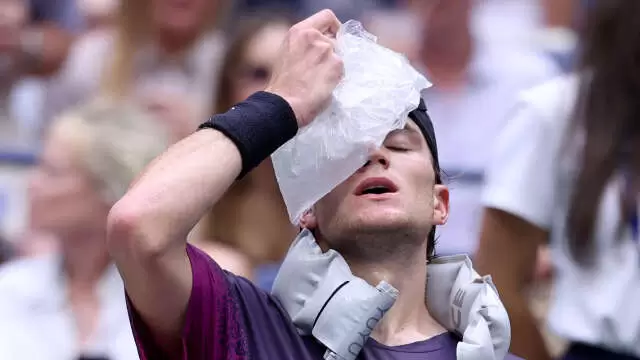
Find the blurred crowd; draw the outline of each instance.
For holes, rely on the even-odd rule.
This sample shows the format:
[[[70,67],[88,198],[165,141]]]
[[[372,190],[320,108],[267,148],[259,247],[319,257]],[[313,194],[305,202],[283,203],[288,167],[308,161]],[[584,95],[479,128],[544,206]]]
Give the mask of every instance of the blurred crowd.
[[[331,8],[341,20],[358,19],[385,46],[402,53],[435,85],[423,94],[437,133],[441,165],[451,192],[451,214],[447,225],[438,228],[437,255],[467,253],[474,259],[489,230],[482,216],[486,207],[508,210],[486,199],[487,174],[508,176],[521,168],[495,167],[495,151],[491,151],[511,119],[521,92],[575,71],[586,15],[593,1],[557,0],[0,0],[0,264],[0,344],[0,359],[68,359],[85,357],[121,360],[138,358],[131,334],[120,276],[109,260],[104,239],[108,212],[150,161],[170,145],[193,132],[209,115],[225,111],[266,85],[282,39],[293,22],[323,8]],[[192,231],[190,241],[215,258],[222,267],[269,289],[279,265],[298,229],[290,223],[270,162],[265,162],[233,186]],[[548,352],[556,357],[564,352],[568,335],[547,329],[548,305],[553,301],[556,263],[546,240],[536,244],[527,285],[527,303],[544,338]],[[515,339],[516,355],[530,350]],[[494,261],[486,255],[479,259],[481,265]],[[497,274],[497,288],[507,281]],[[528,220],[525,214],[515,209],[512,213]],[[523,131],[521,141],[535,135]],[[547,146],[543,140],[529,151]],[[640,323],[640,313],[635,312],[636,329]],[[11,332],[11,345],[2,341]]]

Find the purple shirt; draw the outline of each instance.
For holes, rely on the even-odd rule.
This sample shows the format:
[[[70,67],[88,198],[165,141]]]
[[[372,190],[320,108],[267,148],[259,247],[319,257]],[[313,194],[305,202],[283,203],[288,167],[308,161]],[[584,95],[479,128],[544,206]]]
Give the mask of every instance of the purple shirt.
[[[222,270],[209,256],[191,245],[187,245],[187,251],[191,264],[193,275],[193,286],[185,317],[185,323],[182,335],[183,351],[183,360],[226,360],[261,359],[298,360],[322,360],[326,348],[311,337],[300,336],[285,312],[271,295],[247,280]],[[401,346],[387,347],[370,338],[357,359],[365,360],[455,360],[458,339],[451,333],[445,333],[427,340]],[[165,358],[153,341],[145,324],[127,298],[132,327],[141,360],[161,359]]]

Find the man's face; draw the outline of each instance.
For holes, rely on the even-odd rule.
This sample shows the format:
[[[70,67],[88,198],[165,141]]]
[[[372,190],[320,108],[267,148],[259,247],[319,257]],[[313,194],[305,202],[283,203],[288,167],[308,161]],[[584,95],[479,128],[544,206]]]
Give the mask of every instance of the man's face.
[[[396,130],[388,135],[382,147],[371,154],[368,162],[354,174],[316,203],[311,211],[303,218],[303,226],[314,230],[319,240],[347,257],[380,258],[389,258],[390,252],[415,250],[426,244],[427,234],[434,225],[445,224],[448,212],[448,191],[444,185],[436,185],[431,154],[418,126],[410,119],[404,129]],[[399,244],[408,241],[412,244]]]

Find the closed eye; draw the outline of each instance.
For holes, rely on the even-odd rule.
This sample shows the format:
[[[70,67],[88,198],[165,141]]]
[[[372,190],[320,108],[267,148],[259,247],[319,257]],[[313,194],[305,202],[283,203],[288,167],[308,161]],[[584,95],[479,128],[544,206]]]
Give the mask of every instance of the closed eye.
[[[387,149],[398,152],[405,152],[411,150],[406,147],[398,146],[387,146],[386,145]]]

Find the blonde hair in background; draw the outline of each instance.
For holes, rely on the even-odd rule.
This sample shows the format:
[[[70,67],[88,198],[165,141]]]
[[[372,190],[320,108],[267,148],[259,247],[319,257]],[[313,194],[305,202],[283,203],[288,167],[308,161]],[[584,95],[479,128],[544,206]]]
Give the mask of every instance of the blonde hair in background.
[[[54,122],[52,130],[58,134],[70,139],[76,146],[75,154],[80,166],[95,180],[108,204],[113,204],[123,196],[128,189],[130,185],[150,162],[164,151],[170,144],[168,131],[144,111],[134,106],[117,102],[105,100],[97,100],[69,111],[63,114]]]
[[[122,97],[127,93],[133,76],[134,59],[136,52],[152,35],[152,0],[119,0],[119,7],[116,17],[116,37],[111,59],[108,62],[103,75],[102,88],[104,95],[115,97]],[[233,0],[216,0],[218,4],[215,15],[212,14],[211,21],[204,30],[212,30],[220,27],[221,23],[229,13]]]

